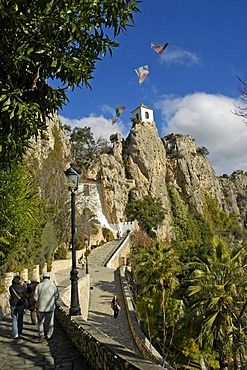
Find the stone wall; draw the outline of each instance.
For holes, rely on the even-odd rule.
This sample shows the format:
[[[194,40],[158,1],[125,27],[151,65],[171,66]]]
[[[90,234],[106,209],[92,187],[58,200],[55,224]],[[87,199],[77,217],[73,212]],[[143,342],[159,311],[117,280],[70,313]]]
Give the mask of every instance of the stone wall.
[[[80,316],[70,317],[69,314],[69,308],[59,299],[56,311],[56,317],[62,325],[67,334],[83,356],[86,357],[92,367],[98,370],[152,370],[160,370],[164,368],[147,360],[141,358],[128,349],[113,340],[85,321]]]
[[[72,264],[72,254],[70,250],[67,254],[67,258],[62,260],[56,260],[52,262],[52,272],[56,273],[56,271],[58,271],[71,268]],[[78,260],[85,251],[85,249],[80,249],[82,250],[76,250],[76,261],[78,261]]]
[[[126,259],[130,252],[130,237],[131,231],[125,238],[120,245],[113,255],[109,256],[108,262],[107,260],[105,264],[106,267],[116,269],[121,266],[126,265]]]
[[[1,286],[5,287],[5,291],[0,294],[0,305],[2,309],[4,316],[8,315],[10,313],[9,298],[9,287],[12,283],[12,281],[15,275],[19,275],[23,280],[28,281],[30,277],[35,277],[36,281],[40,281],[40,265],[35,265],[31,272],[26,269],[20,272],[9,272],[1,279],[0,284]],[[71,267],[71,251],[66,260],[59,260],[53,261],[51,275],[51,280],[57,283],[55,277],[55,273],[60,270],[67,269]],[[82,315],[86,320],[88,313],[89,291],[89,279],[85,277],[85,279],[79,282],[79,289],[83,291],[83,295],[85,298],[84,304],[86,308],[83,311]],[[63,292],[63,299],[67,302],[70,296],[70,286]],[[82,250],[76,251],[76,256],[77,260],[82,254]],[[47,271],[47,265],[45,264],[42,272]]]
[[[89,274],[86,274],[86,275],[79,279],[78,280],[78,293],[80,298],[81,316],[83,320],[87,321],[88,317],[89,308],[90,284]],[[60,292],[60,298],[67,307],[70,307],[71,297],[71,284],[68,285],[70,286],[68,286]],[[82,301],[83,298],[83,303]]]
[[[127,316],[134,340],[143,355],[144,359],[141,359],[131,351],[113,340],[96,328],[87,323],[85,317],[81,316],[69,317],[70,294],[69,293],[70,287],[65,288],[61,293],[56,312],[56,316],[64,328],[67,334],[83,356],[87,358],[92,367],[98,370],[119,370],[126,369],[157,370],[162,368],[168,370],[174,370],[167,362],[163,367],[160,365],[163,361],[162,357],[154,348],[145,336],[140,327],[138,321],[133,304],[129,288],[124,275],[125,266],[121,262],[123,257],[125,258],[129,252],[130,244],[128,235],[112,256],[108,256],[105,266],[117,269],[122,264],[120,276],[122,290],[127,310]],[[78,280],[78,286],[80,293],[80,297],[84,297],[86,290],[90,288],[82,283],[83,278]],[[83,306],[89,302],[89,295],[83,302]]]

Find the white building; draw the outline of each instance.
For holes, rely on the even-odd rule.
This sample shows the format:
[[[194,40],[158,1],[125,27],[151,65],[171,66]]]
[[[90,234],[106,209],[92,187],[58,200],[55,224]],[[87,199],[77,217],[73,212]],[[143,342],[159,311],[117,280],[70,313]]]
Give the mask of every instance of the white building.
[[[142,104],[131,112],[132,114],[132,119],[135,119],[141,122],[154,122],[154,114],[153,109],[148,107],[142,103],[140,103]]]
[[[90,180],[84,181],[82,180],[79,184],[77,195],[77,203],[76,205],[79,212],[83,212],[83,210],[88,209],[93,213],[99,222],[101,227],[104,227],[112,231],[116,238],[117,232],[122,236],[134,229],[134,222],[126,222],[114,224],[110,224],[107,219],[104,210],[103,203],[102,188],[101,184],[100,184],[95,181]]]

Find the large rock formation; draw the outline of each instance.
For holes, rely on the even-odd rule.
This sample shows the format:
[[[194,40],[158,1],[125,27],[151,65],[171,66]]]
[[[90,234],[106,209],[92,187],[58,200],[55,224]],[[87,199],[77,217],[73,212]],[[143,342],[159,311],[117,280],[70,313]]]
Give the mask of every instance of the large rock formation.
[[[135,199],[142,199],[145,195],[149,195],[156,199],[160,199],[162,205],[166,212],[166,216],[162,225],[157,231],[157,236],[165,240],[174,238],[170,199],[167,188],[168,184],[175,189],[186,205],[192,205],[197,212],[203,215],[204,210],[205,194],[209,195],[217,200],[219,207],[230,215],[236,215],[242,228],[247,226],[247,175],[242,171],[237,171],[228,176],[217,177],[207,157],[207,150],[197,146],[193,138],[187,135],[171,134],[161,139],[159,135],[154,121],[144,121],[134,119],[133,124],[128,137],[124,140],[120,134],[115,134],[110,137],[113,147],[108,153],[101,154],[99,163],[87,173],[83,173],[81,177],[86,177],[86,182],[97,184],[100,189],[101,211],[107,219],[110,224],[116,224],[128,221],[125,212],[128,202]],[[54,146],[54,132],[59,129],[59,134],[64,150],[64,160],[69,157],[69,145],[68,140],[60,128],[58,117],[54,116],[53,120],[49,122],[47,136],[38,142],[36,149],[36,156],[44,159]]]
[[[166,217],[162,226],[158,231],[158,237],[165,239],[173,238],[171,208],[167,188],[168,182],[174,186],[186,204],[193,204],[199,213],[203,215],[203,203],[204,195],[208,194],[216,199],[220,208],[230,214],[238,215],[240,224],[245,227],[246,219],[247,175],[241,171],[236,171],[230,176],[217,177],[208,159],[205,148],[199,148],[191,136],[171,134],[161,139],[154,122],[139,122],[134,122],[128,137],[124,140],[120,134],[111,136],[113,147],[111,153],[102,155],[98,172],[98,178],[102,185],[105,211],[110,222],[115,223],[126,220],[125,209],[128,202],[134,199],[140,199],[147,194],[160,199],[163,207],[166,211]]]

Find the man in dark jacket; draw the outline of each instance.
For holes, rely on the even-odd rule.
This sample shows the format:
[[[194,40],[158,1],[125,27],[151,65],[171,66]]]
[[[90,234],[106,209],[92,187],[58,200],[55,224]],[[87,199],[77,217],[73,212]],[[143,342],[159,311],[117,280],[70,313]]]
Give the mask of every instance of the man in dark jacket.
[[[34,298],[34,292],[36,287],[39,283],[33,276],[30,280],[30,282],[27,286],[27,290],[29,307],[28,307],[30,311],[31,323],[33,324],[37,324],[38,320],[38,316],[37,303]]]
[[[25,286],[21,285],[19,276],[15,276],[13,280],[12,279],[12,284],[9,288],[10,296],[10,305],[11,309],[12,325],[12,337],[15,339],[19,338],[22,333],[23,327],[23,320],[25,304],[26,294],[26,290]]]

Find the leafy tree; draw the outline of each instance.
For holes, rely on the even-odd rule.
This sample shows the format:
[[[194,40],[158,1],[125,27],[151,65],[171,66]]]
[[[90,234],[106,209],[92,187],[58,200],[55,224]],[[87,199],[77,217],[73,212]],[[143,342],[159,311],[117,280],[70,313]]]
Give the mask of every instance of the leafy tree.
[[[67,89],[83,85],[90,87],[89,82],[93,77],[96,62],[109,51],[110,55],[113,49],[120,45],[115,40],[120,33],[124,33],[128,27],[134,25],[133,14],[139,11],[137,7],[138,0],[117,0],[113,2],[108,0],[73,0],[69,1],[61,0],[0,0],[0,31],[2,36],[0,43],[0,109],[1,113],[0,124],[0,161],[4,166],[12,160],[20,159],[25,151],[30,145],[29,139],[46,130],[45,118],[64,105],[67,99],[66,94]],[[49,79],[59,81],[62,87],[56,88],[48,84]]]
[[[191,205],[188,207],[178,193],[174,187],[168,184],[167,188],[171,203],[172,219],[173,219],[174,229],[176,239],[173,244],[176,245],[176,248],[180,249],[180,257],[182,262],[186,262],[190,261],[192,257],[196,255],[200,256],[203,254],[209,254],[212,247],[213,239],[213,233],[209,222],[196,211]]]
[[[138,316],[141,321],[142,330],[146,333],[149,340],[153,345],[159,342],[159,336],[162,331],[163,326],[162,323],[162,311],[160,302],[161,302],[161,290],[153,290],[139,296],[137,302],[137,306]]]
[[[147,247],[153,243],[153,239],[148,236],[143,230],[139,229],[140,230],[134,230],[134,231],[131,235],[131,241],[132,249],[136,248],[140,248]]]
[[[77,231],[77,239],[79,243],[80,244],[84,244],[84,237],[88,238],[89,242],[89,247],[91,243],[91,235],[96,235],[100,226],[100,223],[96,216],[89,208],[85,207],[82,211],[78,212],[76,217]],[[79,246],[76,247],[80,250]]]
[[[160,297],[160,306],[162,310],[162,314],[161,318],[163,334],[162,347],[162,351],[164,362],[166,358],[166,351],[167,329],[168,325],[166,317],[170,302],[175,291],[179,285],[179,281],[177,276],[180,272],[181,268],[178,255],[171,246],[162,244],[163,243],[155,242],[147,247],[138,249],[136,248],[132,256],[132,262],[134,274],[136,281],[141,287],[141,295],[152,292],[153,297]],[[156,292],[160,292],[159,296]],[[149,295],[146,296],[148,299]]]
[[[131,201],[126,208],[126,212],[128,219],[132,221],[137,220],[140,226],[147,234],[151,233],[152,229],[157,229],[158,226],[162,224],[162,223],[165,218],[165,211],[162,206],[160,200],[157,200],[150,196],[145,196],[144,199]]]
[[[228,240],[232,235],[232,239],[237,237],[242,234],[238,223],[238,219],[236,215],[229,215],[224,211],[220,209],[217,199],[208,194],[204,194],[204,216],[206,220],[212,229],[214,234],[221,238]]]
[[[84,168],[87,169],[91,168],[95,165],[95,161],[98,159],[99,155],[103,149],[107,147],[107,140],[100,137],[99,139],[95,141],[90,127],[78,128],[80,127],[75,127],[70,133],[71,153],[74,159],[77,166],[82,169]],[[68,125],[67,130],[68,132]]]
[[[244,249],[239,247],[230,250],[227,245],[220,241],[214,244],[214,252],[211,257],[204,260],[198,259],[190,264],[193,266],[193,271],[189,280],[190,285],[188,289],[189,303],[189,311],[193,314],[194,332],[198,333],[199,343],[202,350],[206,347],[217,351],[221,370],[230,369],[240,369],[246,365],[246,332],[244,329],[246,326],[246,309],[247,305],[246,294],[246,253]]]
[[[27,265],[35,262],[36,253],[34,252],[40,235],[45,216],[43,205],[39,198],[37,184],[34,179],[32,171],[26,171],[26,165],[19,164],[18,166],[13,165],[11,171],[7,172],[2,169],[0,172],[0,244],[1,270],[12,269],[16,271],[26,263]]]
[[[198,154],[200,154],[205,157],[209,155],[209,151],[206,147],[202,146],[203,147],[198,147],[196,151],[197,151]]]

